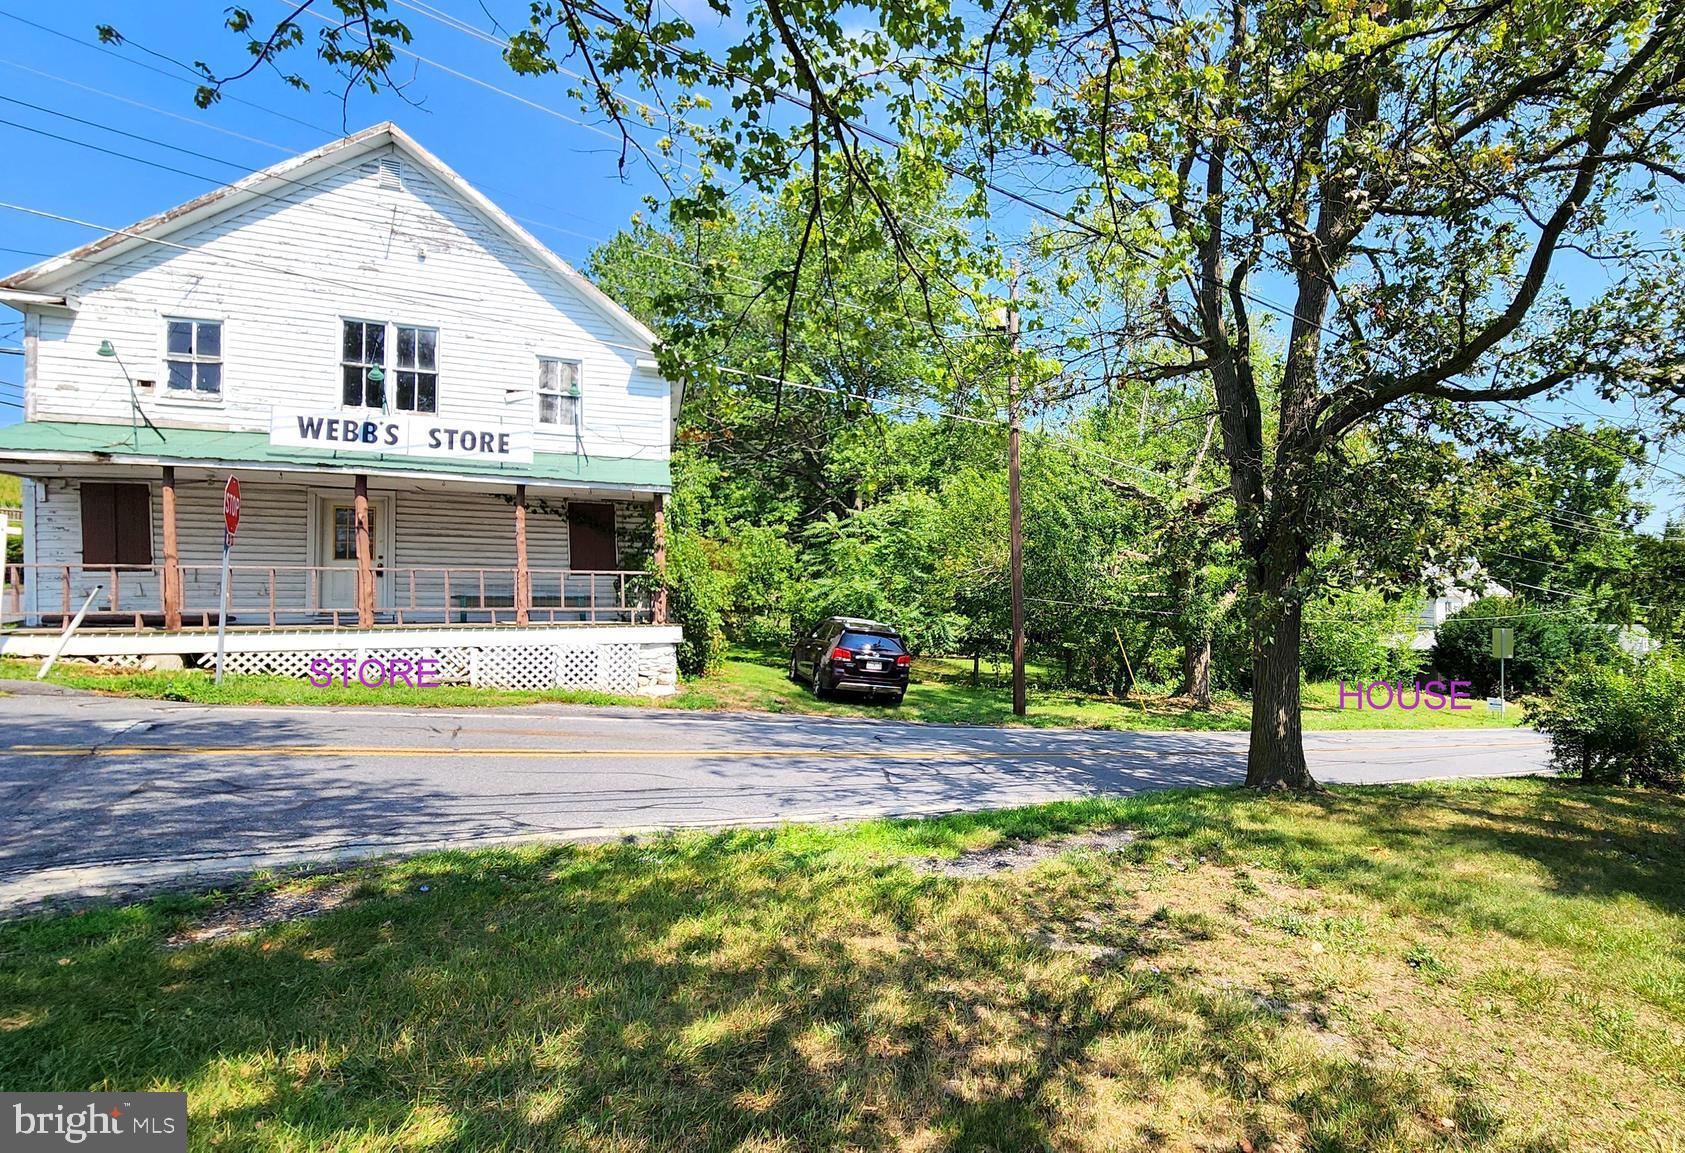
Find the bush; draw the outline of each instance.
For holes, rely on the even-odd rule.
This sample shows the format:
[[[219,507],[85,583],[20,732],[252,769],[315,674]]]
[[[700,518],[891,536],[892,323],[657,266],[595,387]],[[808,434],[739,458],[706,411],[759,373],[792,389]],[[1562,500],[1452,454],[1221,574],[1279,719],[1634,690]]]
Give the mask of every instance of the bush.
[[[1442,679],[1468,680],[1480,694],[1495,694],[1500,678],[1499,660],[1491,655],[1492,627],[1513,627],[1515,656],[1504,663],[1509,689],[1516,693],[1553,693],[1554,682],[1569,665],[1584,657],[1595,663],[1606,663],[1619,659],[1614,634],[1581,609],[1554,604],[1542,610],[1517,597],[1484,597],[1448,619],[1439,629],[1430,664]]]
[[[667,589],[669,620],[682,628],[683,636],[676,655],[680,673],[688,676],[703,675],[716,667],[724,652],[725,642],[723,619],[726,596],[726,578],[711,564],[709,542],[683,531],[675,531],[669,534],[666,571],[659,576]]]
[[[1685,770],[1685,660],[1676,655],[1655,654],[1634,665],[1619,660],[1601,665],[1583,657],[1561,676],[1552,699],[1528,704],[1528,720],[1552,738],[1553,762],[1560,771],[1578,774],[1586,782],[1608,784],[1643,784],[1679,790]]]
[[[790,640],[790,595],[797,564],[797,552],[776,527],[745,524],[735,526],[716,554],[714,563],[723,570],[726,632],[735,640],[756,646],[781,645]]]
[[[1306,606],[1301,651],[1304,673],[1308,680],[1385,681],[1410,681],[1421,671],[1423,654],[1410,647],[1419,617],[1419,602],[1394,600],[1375,590],[1359,589],[1337,593]]]

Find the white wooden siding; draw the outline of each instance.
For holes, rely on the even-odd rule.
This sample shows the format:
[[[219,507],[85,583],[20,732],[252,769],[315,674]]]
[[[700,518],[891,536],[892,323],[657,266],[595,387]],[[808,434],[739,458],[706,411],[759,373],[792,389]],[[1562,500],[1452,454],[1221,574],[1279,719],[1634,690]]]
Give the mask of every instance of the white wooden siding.
[[[133,378],[158,382],[141,407],[160,424],[267,432],[272,403],[339,408],[341,317],[372,319],[439,329],[439,415],[534,428],[537,450],[664,461],[669,449],[669,389],[658,374],[635,367],[648,354],[571,287],[503,236],[470,207],[389,146],[326,171],[275,197],[265,197],[98,269],[72,290],[73,315],[41,314],[28,398],[30,419],[129,423],[129,386],[117,361],[95,355],[101,341],[111,340]],[[168,315],[223,321],[223,401],[214,403],[165,398],[164,319]],[[561,434],[536,423],[538,357],[574,358],[582,363],[583,435]],[[380,157],[400,159],[403,187],[390,189],[360,167]],[[388,396],[395,392],[394,342],[388,338]]]

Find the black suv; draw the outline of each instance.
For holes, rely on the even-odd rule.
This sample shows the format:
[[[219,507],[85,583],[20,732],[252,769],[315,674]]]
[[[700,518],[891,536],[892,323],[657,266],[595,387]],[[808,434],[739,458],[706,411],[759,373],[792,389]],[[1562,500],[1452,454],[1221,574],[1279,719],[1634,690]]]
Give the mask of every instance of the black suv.
[[[814,629],[794,643],[789,672],[792,681],[809,684],[816,696],[823,698],[838,690],[890,695],[893,704],[899,704],[905,695],[909,679],[911,659],[899,633],[892,627],[875,621],[845,617],[829,617]]]

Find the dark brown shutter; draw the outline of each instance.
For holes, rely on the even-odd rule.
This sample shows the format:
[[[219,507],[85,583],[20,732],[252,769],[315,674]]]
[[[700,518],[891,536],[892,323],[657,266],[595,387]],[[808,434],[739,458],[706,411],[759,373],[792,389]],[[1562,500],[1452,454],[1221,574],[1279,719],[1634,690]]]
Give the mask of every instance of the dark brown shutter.
[[[115,484],[116,563],[125,565],[148,566],[152,564],[152,551],[149,486],[144,484]]]
[[[80,484],[82,536],[82,564],[87,565],[151,565],[152,557],[149,486],[141,484],[84,483]]]
[[[116,523],[114,486],[106,483],[84,483],[79,485],[81,503],[82,561],[83,565],[104,565],[116,563]]]
[[[614,506],[606,503],[590,503],[570,501],[568,505],[570,568],[577,570],[614,570],[619,568],[614,528]]]

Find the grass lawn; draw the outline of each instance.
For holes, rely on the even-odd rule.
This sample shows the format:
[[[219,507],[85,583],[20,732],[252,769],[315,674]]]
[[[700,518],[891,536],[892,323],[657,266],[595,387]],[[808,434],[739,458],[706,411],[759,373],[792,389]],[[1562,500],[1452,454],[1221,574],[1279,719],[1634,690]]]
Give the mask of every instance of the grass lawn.
[[[1219,791],[1066,804],[944,819],[666,837],[645,842],[443,854],[302,880],[274,880],[231,898],[179,897],[0,924],[0,1084],[10,1090],[186,1089],[195,1150],[1003,1150],[1666,1150],[1685,1144],[1685,874],[1679,867],[1681,799],[1537,781],[1336,790],[1304,800]],[[941,871],[943,858],[1122,824],[1137,835],[1119,850],[1070,850],[978,878]],[[248,931],[208,936],[219,921],[264,908],[294,910]]]
[[[227,704],[274,704],[397,705],[416,707],[515,705],[546,701],[705,710],[745,710],[841,716],[875,716],[948,724],[1027,724],[1040,727],[1083,727],[1117,729],[1246,730],[1250,717],[1250,702],[1236,697],[1219,697],[1211,710],[1198,710],[1172,698],[1132,695],[1123,700],[1031,688],[1028,719],[1013,718],[1009,687],[994,684],[988,675],[976,689],[969,684],[969,662],[926,657],[915,664],[914,681],[902,705],[894,707],[849,699],[817,700],[808,689],[788,681],[783,658],[739,650],[713,675],[687,681],[676,695],[656,700],[586,691],[519,691],[450,686],[431,688],[312,687],[307,681],[280,677],[230,675],[219,688],[202,670],[171,674],[126,672],[67,663],[54,667],[52,682],[98,691],[151,698]],[[1494,727],[1521,723],[1521,708],[1513,706],[1505,719],[1488,712],[1482,701],[1465,710],[1340,709],[1336,684],[1319,683],[1305,686],[1303,722],[1306,729]],[[38,665],[30,661],[0,658],[0,680],[33,678]]]

